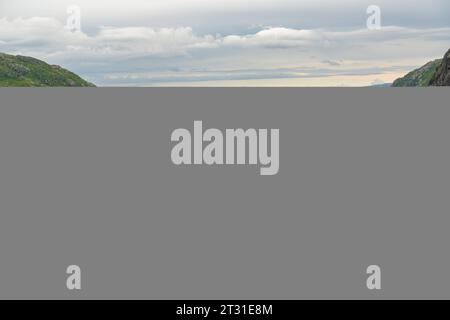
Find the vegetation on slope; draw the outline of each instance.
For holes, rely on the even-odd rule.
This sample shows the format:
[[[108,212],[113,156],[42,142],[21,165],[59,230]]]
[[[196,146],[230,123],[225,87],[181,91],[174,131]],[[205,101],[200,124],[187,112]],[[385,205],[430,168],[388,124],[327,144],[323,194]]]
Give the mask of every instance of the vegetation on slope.
[[[442,63],[442,59],[438,59],[430,62],[419,68],[409,73],[403,77],[395,80],[392,86],[395,87],[424,87],[429,86],[432,78]]]
[[[30,57],[20,56],[16,56],[0,53],[0,87],[94,87],[94,85],[84,80],[77,75],[59,66],[54,65],[50,65],[40,60]]]

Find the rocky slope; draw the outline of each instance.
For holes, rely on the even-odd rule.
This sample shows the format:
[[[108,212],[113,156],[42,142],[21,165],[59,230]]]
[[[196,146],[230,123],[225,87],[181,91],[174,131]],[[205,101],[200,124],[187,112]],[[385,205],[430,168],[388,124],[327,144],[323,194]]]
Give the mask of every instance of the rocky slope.
[[[431,87],[432,86],[450,86],[450,49],[445,55],[443,59],[441,64],[433,76],[430,82]]]
[[[54,65],[50,65],[40,60],[34,58],[22,56],[16,56],[0,53],[0,87],[94,87],[94,85],[84,80],[77,75],[59,66]]]
[[[423,66],[394,81],[392,87],[417,87],[440,86],[450,86],[450,49],[445,55],[443,59],[440,59],[429,62]]]

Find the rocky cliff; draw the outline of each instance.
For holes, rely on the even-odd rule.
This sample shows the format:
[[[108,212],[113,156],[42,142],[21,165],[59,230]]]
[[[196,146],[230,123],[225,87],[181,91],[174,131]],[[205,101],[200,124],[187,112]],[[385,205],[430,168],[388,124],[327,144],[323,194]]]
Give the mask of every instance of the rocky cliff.
[[[445,55],[442,61],[442,62],[430,81],[430,85],[433,86],[450,86],[450,49]]]

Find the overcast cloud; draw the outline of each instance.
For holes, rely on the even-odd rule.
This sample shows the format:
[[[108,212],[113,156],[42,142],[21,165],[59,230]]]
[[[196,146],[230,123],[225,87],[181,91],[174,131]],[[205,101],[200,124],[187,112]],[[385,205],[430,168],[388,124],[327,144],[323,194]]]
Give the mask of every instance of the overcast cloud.
[[[432,59],[440,57],[450,46],[450,2],[446,0],[405,0],[377,1],[382,10],[382,30],[370,30],[366,28],[366,7],[374,1],[357,0],[323,1],[273,0],[259,1],[213,0],[127,0],[77,0],[0,0],[0,52],[33,56],[68,68],[99,85],[336,85],[366,85],[391,81],[396,77]],[[82,9],[82,32],[72,32],[65,28],[67,5],[75,3]]]

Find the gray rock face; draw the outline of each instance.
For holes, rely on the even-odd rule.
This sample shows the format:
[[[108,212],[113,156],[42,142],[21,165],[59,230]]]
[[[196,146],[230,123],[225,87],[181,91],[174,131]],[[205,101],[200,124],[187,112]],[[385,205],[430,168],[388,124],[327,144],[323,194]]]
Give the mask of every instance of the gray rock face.
[[[450,86],[450,49],[445,55],[439,68],[438,68],[436,72],[433,76],[430,82],[431,87],[432,86]]]

